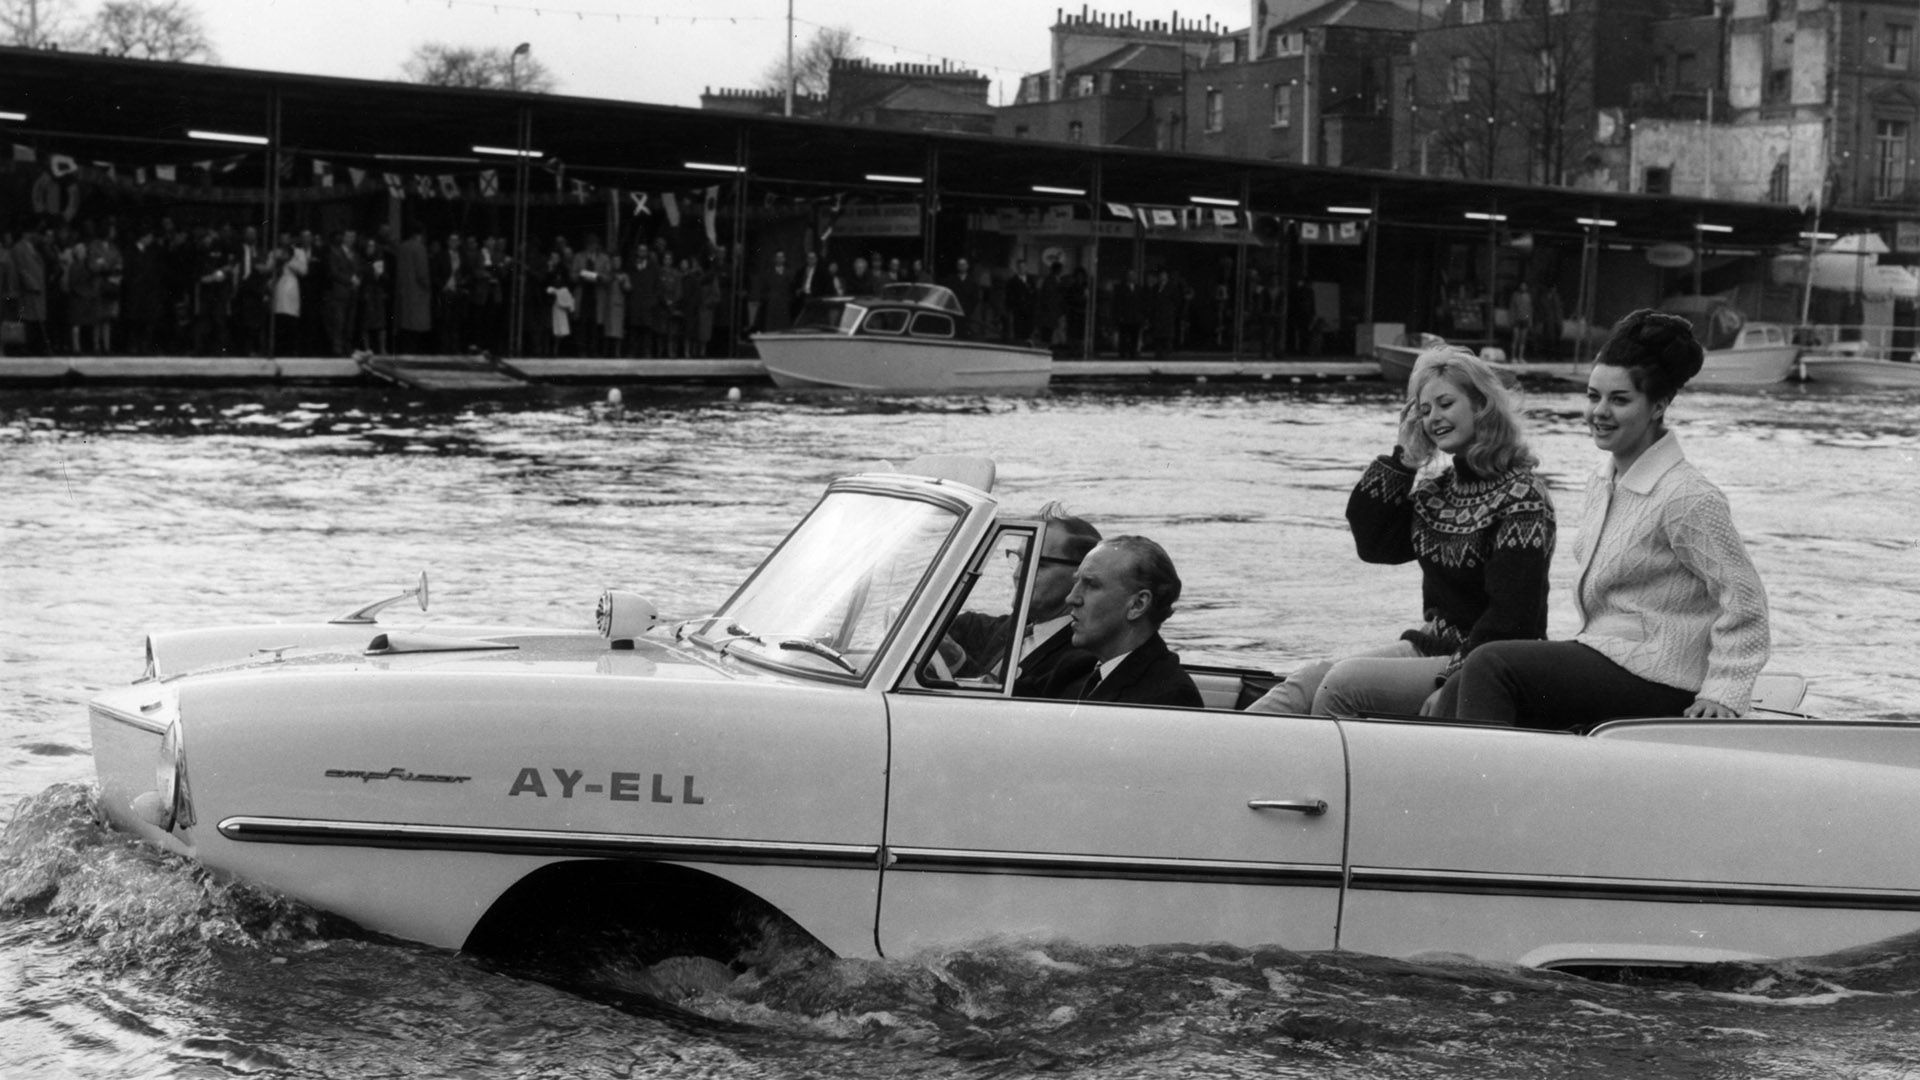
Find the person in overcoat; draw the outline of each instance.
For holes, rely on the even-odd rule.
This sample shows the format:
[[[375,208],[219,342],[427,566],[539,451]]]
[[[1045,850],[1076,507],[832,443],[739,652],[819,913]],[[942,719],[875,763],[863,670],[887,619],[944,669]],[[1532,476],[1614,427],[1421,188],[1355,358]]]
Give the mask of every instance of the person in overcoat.
[[[398,346],[401,351],[422,351],[428,347],[428,338],[433,326],[432,316],[433,296],[429,257],[421,227],[415,224],[396,251],[396,318],[398,334]]]

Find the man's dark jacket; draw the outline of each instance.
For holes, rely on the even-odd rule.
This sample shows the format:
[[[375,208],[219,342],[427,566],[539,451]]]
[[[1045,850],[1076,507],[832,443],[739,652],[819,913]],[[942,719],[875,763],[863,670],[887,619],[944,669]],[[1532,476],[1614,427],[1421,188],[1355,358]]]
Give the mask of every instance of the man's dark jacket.
[[[1059,665],[1039,696],[1071,700],[1202,708],[1204,702],[1195,684],[1179,663],[1179,659],[1157,633],[1130,654],[1088,693],[1084,687],[1095,666],[1090,653],[1085,661]]]

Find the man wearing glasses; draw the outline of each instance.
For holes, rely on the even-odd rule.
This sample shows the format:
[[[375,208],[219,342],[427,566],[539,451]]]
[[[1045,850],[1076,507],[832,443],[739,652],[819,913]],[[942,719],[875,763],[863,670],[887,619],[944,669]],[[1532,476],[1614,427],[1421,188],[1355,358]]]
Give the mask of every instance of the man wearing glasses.
[[[1080,562],[1102,540],[1098,529],[1083,519],[1066,513],[1056,501],[1042,508],[1039,515],[1045,525],[1039,546],[1039,554],[1028,616],[1015,656],[1017,668],[1013,689],[1015,697],[1044,697],[1042,690],[1062,668],[1084,671],[1093,665],[1093,655],[1074,646],[1067,602]],[[1004,657],[1011,617],[968,614],[956,618],[948,633],[972,657]],[[1022,552],[1008,552],[1017,574]]]

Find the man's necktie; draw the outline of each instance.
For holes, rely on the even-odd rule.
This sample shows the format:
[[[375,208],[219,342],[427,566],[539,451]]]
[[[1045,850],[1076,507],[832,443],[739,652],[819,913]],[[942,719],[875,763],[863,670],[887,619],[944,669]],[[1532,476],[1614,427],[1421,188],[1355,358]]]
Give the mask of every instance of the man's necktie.
[[[1079,696],[1079,700],[1087,700],[1102,680],[1100,668],[1096,665],[1089,674],[1082,688]]]

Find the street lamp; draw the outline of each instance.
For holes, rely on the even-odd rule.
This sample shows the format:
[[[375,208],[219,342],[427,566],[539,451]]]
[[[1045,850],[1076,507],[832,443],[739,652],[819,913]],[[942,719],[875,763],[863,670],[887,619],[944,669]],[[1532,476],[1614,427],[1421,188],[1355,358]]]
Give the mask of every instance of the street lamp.
[[[510,53],[509,66],[509,73],[510,89],[514,91],[518,90],[517,79],[517,60],[522,56],[530,54],[530,43],[522,42]]]

